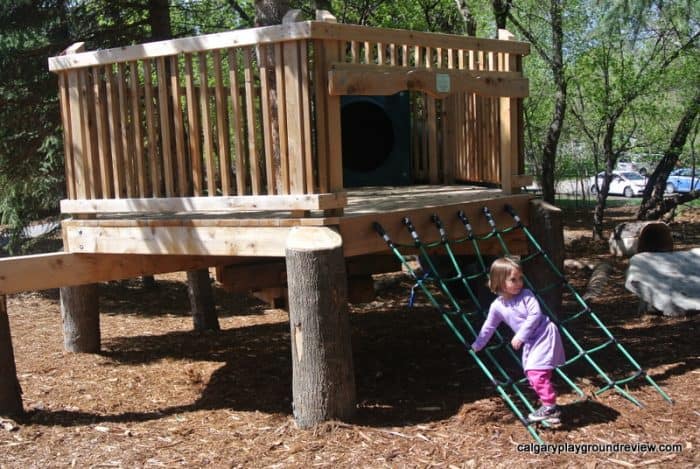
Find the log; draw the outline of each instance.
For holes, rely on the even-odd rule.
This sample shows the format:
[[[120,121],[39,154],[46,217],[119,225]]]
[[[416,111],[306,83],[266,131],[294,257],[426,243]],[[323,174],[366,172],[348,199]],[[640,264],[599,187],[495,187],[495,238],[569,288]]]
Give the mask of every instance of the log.
[[[610,253],[619,257],[630,257],[635,254],[645,252],[668,252],[673,251],[673,240],[671,232],[667,224],[659,221],[638,221],[621,223],[614,228],[610,236],[609,241]]]
[[[298,427],[306,428],[331,419],[347,420],[353,416],[356,404],[355,381],[353,367],[347,297],[347,277],[342,248],[342,238],[334,229],[322,227],[300,227],[292,230],[288,238],[285,252],[289,295],[289,308],[293,370],[293,413]]]
[[[8,315],[7,312],[6,297],[0,294],[0,415],[18,415],[23,413],[23,409],[21,397],[21,388],[17,377]]]
[[[582,296],[583,300],[588,300],[600,296],[608,281],[613,269],[611,265],[602,261],[596,265],[593,270],[586,287],[586,290]]]
[[[99,314],[99,299],[97,283],[85,285],[60,288],[60,307],[63,323],[64,347],[66,351],[81,353],[96,353],[100,352],[101,340]]]
[[[212,287],[208,269],[200,269],[187,272],[188,288],[188,295],[190,302],[194,328],[197,331],[204,331],[209,330],[218,331],[220,328],[216,311]]]
[[[564,255],[564,243],[562,213],[560,209],[539,199],[532,199],[530,203],[529,229],[542,248],[546,252],[557,269],[563,273]],[[553,271],[543,257],[539,256],[524,266],[525,273],[532,282],[536,290],[561,281],[560,277]],[[555,315],[562,305],[562,287],[549,289],[542,295],[543,299],[550,311]],[[534,246],[530,246],[530,253],[534,252]]]

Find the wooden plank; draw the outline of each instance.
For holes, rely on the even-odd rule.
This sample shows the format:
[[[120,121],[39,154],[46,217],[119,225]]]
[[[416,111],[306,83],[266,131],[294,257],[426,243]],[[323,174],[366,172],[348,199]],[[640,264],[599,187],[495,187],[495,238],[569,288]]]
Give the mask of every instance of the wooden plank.
[[[427,114],[426,118],[427,122],[428,154],[427,158],[429,175],[429,182],[432,184],[439,184],[439,167],[437,141],[438,139],[436,99],[430,96],[427,96]]]
[[[95,227],[83,226],[78,229],[65,227],[66,246],[69,252],[89,253],[186,255],[247,256],[280,257],[284,255],[287,237],[292,227],[242,227],[208,226],[203,227],[191,226],[153,226],[146,229],[142,227]]]
[[[470,221],[476,235],[483,235],[491,230],[481,211],[485,205],[493,214],[499,228],[504,228],[512,225],[513,219],[503,211],[504,203],[513,206],[522,219],[526,220],[529,207],[529,195],[517,195],[508,197],[490,198],[452,204],[442,204],[415,209],[397,210],[390,212],[361,214],[354,216],[347,215],[340,219],[340,232],[343,237],[344,253],[346,257],[387,251],[388,247],[373,228],[373,221],[380,223],[396,243],[412,244],[413,240],[402,222],[404,217],[410,217],[423,242],[439,241],[439,235],[430,217],[435,213],[440,217],[450,238],[463,237],[466,233],[464,227],[456,215],[458,210],[463,210]],[[522,241],[516,248],[527,248],[524,237],[521,232],[517,232]],[[527,251],[513,251],[522,253]]]
[[[310,92],[311,82],[309,78],[308,45],[306,41],[300,41],[300,57],[301,107],[302,114],[303,150],[304,169],[305,193],[310,194],[314,193],[317,185],[314,176],[314,166],[312,142],[312,131],[311,127],[312,121],[309,90]]]
[[[159,57],[156,62],[157,66],[158,98],[160,123],[161,145],[163,164],[163,176],[165,184],[165,193],[166,197],[171,197],[175,195],[174,178],[174,165],[172,153],[172,143],[171,116],[168,104],[168,93],[166,63],[164,57]]]
[[[528,93],[528,80],[515,72],[481,71],[439,70],[412,67],[406,68],[398,68],[338,63],[333,65],[329,72],[329,94],[334,95],[389,95],[405,90],[421,91],[437,98],[443,98],[454,92],[468,91],[484,96],[526,97]],[[449,91],[439,91],[443,88],[438,86],[438,77],[449,77]]]
[[[161,166],[159,161],[158,142],[156,131],[156,124],[154,108],[154,97],[152,85],[152,70],[150,60],[143,61],[144,73],[144,102],[146,114],[148,152],[151,181],[151,194],[155,197],[161,197]]]
[[[305,145],[303,127],[302,89],[299,42],[288,42],[283,45],[283,49],[285,76],[285,86],[287,133],[289,157],[290,193],[295,194],[303,194],[305,190],[304,149]]]
[[[301,39],[315,39],[337,41],[367,41],[380,42],[390,36],[397,43],[412,45],[419,44],[435,47],[449,47],[457,49],[484,49],[521,55],[529,55],[530,45],[524,42],[499,40],[385,28],[370,28],[362,26],[324,22],[295,22],[287,24],[248,29],[147,43],[138,45],[73,54],[69,56],[58,56],[49,58],[49,69],[53,71],[97,65],[173,55],[181,53],[194,53],[207,50],[241,47]]]
[[[256,95],[254,77],[254,73],[252,67],[252,61],[251,57],[254,53],[254,49],[248,48],[243,51],[243,62],[246,100],[247,131],[248,137],[248,153],[252,195],[260,195],[261,189],[258,146],[257,142]]]
[[[271,92],[268,67],[272,67],[268,62],[269,54],[274,54],[273,49],[269,49],[268,46],[263,45],[259,47],[259,62],[260,91],[262,118],[261,125],[263,136],[265,159],[266,180],[267,192],[270,196],[277,192],[276,183],[276,165],[275,167],[274,156],[271,114],[269,94]]]
[[[177,169],[177,181],[178,195],[185,196],[189,194],[189,179],[187,176],[187,164],[185,152],[184,133],[184,127],[182,105],[182,95],[179,76],[179,65],[177,56],[172,56],[170,59],[170,94],[172,101],[173,131],[174,135],[176,153]]]
[[[236,170],[236,179],[237,195],[246,195],[246,178],[245,155],[243,121],[243,109],[240,97],[240,81],[238,77],[239,49],[228,51],[229,73],[230,89],[232,104],[232,109],[234,124],[234,130],[236,154],[235,166]]]
[[[176,256],[162,255],[87,254],[79,254],[64,252],[55,253],[10,257],[0,259],[0,294],[6,294],[55,288],[130,278],[146,275],[194,270],[227,264],[235,260],[229,257],[180,255]]]
[[[135,168],[138,186],[138,196],[142,198],[148,196],[148,182],[145,164],[142,131],[142,107],[140,103],[140,93],[138,63],[134,62],[129,63],[131,81],[130,79],[129,94],[131,99],[132,119],[132,126],[134,138],[134,152]]]
[[[107,99],[107,111],[112,171],[114,194],[114,198],[120,198],[126,196],[125,177],[122,163],[123,159],[123,141],[121,137],[119,124],[120,120],[120,113],[117,92],[117,86],[114,81],[114,75],[112,66],[106,66],[104,70],[106,95]]]
[[[316,41],[313,43],[314,49],[314,55],[316,59],[314,62],[315,106],[316,140],[316,146],[318,181],[319,192],[329,192],[329,186],[328,163],[329,149],[327,112],[327,89],[328,89],[326,61],[324,45],[323,41]],[[353,62],[356,62],[357,50],[352,53],[353,58]],[[354,41],[350,47],[357,46],[357,41]]]
[[[204,146],[203,147],[207,185],[207,192],[208,196],[212,197],[216,195],[216,173],[214,164],[212,127],[210,109],[209,87],[208,85],[209,79],[208,74],[207,57],[205,53],[199,53],[200,89],[199,87],[200,94],[201,116]]]
[[[231,172],[228,118],[228,111],[227,98],[224,89],[221,62],[221,54],[219,50],[214,50],[212,53],[215,81],[215,93],[216,125],[218,141],[219,170],[221,181],[221,190],[223,195],[232,195]]]
[[[247,292],[266,288],[286,286],[286,266],[284,260],[276,260],[272,261],[268,261],[232,264],[217,269],[217,280],[226,291],[234,293]]]
[[[68,73],[67,79],[68,85],[68,98],[71,120],[71,153],[73,156],[73,162],[76,198],[85,199],[89,197],[86,177],[87,165],[85,158],[86,142],[84,131],[85,127],[84,122],[86,117],[83,113],[81,86],[81,76],[82,72],[78,70]]]
[[[69,199],[76,199],[73,165],[74,156],[72,152],[72,139],[71,130],[72,132],[70,109],[70,101],[68,85],[68,81],[66,77],[66,73],[59,73],[58,77],[59,87],[59,98],[63,132],[64,130],[64,159],[66,186],[66,193]]]
[[[355,40],[350,42],[350,51],[351,63],[359,63],[360,52],[359,51],[359,42]],[[316,41],[316,44],[323,44],[323,41]]]
[[[328,171],[329,191],[333,192],[342,190],[343,186],[342,145],[340,106],[340,97],[336,95],[326,95],[326,109],[327,137],[327,151]],[[340,42],[325,41],[323,49],[326,67],[339,61],[341,56],[340,51]]]
[[[149,58],[151,59],[184,53],[198,53],[204,51],[234,47],[252,46],[309,37],[309,22],[296,22],[289,24],[247,29],[146,43],[137,45],[73,54],[73,57],[58,56],[49,58],[49,70],[53,71],[97,65],[101,65]]]
[[[81,79],[82,83],[81,90],[83,94],[83,98],[82,102],[86,128],[85,127],[86,145],[87,179],[89,198],[102,198],[102,193],[100,175],[100,169],[98,149],[98,140],[96,122],[96,111],[92,80],[92,74],[89,69],[81,70]]]
[[[200,140],[201,134],[198,111],[198,102],[194,82],[194,78],[191,54],[185,54],[185,82],[188,124],[188,138],[190,158],[191,177],[193,193],[196,197],[202,195],[202,157]]]
[[[343,192],[325,194],[254,196],[185,197],[130,199],[107,199],[75,200],[65,199],[61,201],[61,212],[74,214],[83,213],[156,213],[214,211],[269,210],[324,210],[344,207],[347,203],[347,195]]]
[[[290,194],[289,175],[289,159],[287,129],[286,108],[286,87],[284,77],[284,62],[282,44],[275,44],[275,77],[277,85],[277,115],[280,161],[280,185],[277,189],[278,193],[285,194]],[[317,126],[318,138],[325,138],[325,121],[318,119]],[[324,95],[319,98],[325,100],[325,90],[321,87],[320,92]],[[323,164],[319,161],[319,171],[321,173]],[[323,109],[322,105],[317,102],[317,106]],[[317,94],[319,91],[319,84],[317,82]],[[326,189],[320,192],[328,192],[326,184]]]
[[[126,89],[126,85],[125,64],[120,62],[117,66],[117,73],[116,80],[118,97],[119,115],[119,137],[121,141],[122,150],[121,159],[124,175],[124,179],[127,197],[134,197],[137,193],[132,163],[131,159],[134,147],[133,136],[129,123],[130,115],[130,110],[128,104],[128,95]]]

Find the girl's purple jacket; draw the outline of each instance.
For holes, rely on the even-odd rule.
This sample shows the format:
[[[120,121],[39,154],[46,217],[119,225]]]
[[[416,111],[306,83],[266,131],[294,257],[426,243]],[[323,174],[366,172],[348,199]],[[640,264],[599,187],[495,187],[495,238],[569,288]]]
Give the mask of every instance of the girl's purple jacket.
[[[523,342],[522,364],[524,370],[546,370],[555,368],[565,363],[565,356],[561,337],[555,324],[542,312],[539,304],[533,293],[524,287],[518,295],[508,300],[500,296],[492,302],[487,318],[483,325],[479,334],[472,347],[476,351],[481,350],[489,341],[501,322],[505,322],[515,333],[515,337]]]

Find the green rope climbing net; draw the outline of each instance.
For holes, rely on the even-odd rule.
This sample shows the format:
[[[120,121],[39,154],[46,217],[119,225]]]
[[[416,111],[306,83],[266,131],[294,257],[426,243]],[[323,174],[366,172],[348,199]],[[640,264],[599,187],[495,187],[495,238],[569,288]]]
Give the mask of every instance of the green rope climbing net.
[[[469,344],[478,336],[479,327],[487,315],[488,307],[481,302],[475,288],[476,282],[485,282],[489,271],[478,243],[491,239],[496,239],[504,254],[511,254],[503,236],[515,230],[522,230],[531,247],[529,255],[521,258],[523,266],[537,258],[543,258],[558,280],[537,290],[528,277],[524,275],[525,284],[535,294],[544,312],[558,327],[562,334],[575,350],[575,354],[554,371],[582,400],[586,398],[585,394],[562,369],[581,360],[591,366],[604,383],[594,394],[598,395],[611,388],[638,406],[644,406],[621,386],[642,377],[670,404],[671,399],[641,367],[592,310],[556,266],[511,206],[506,205],[505,210],[512,218],[514,223],[505,229],[498,229],[492,213],[485,206],[482,211],[490,227],[490,233],[476,236],[469,221],[463,211],[456,213],[465,230],[463,237],[455,239],[449,238],[442,222],[436,214],[431,218],[439,234],[439,241],[423,243],[410,218],[404,218],[403,223],[412,237],[413,244],[395,244],[380,224],[374,223],[375,229],[411,276],[415,282],[414,291],[417,287],[424,293],[428,300],[439,312],[446,323],[518,419],[538,443],[543,443],[533,424],[526,419],[525,414],[535,409],[523,391],[523,386],[528,387],[527,378],[514,379],[508,370],[513,368],[501,363],[504,357],[520,366],[520,357],[500,332],[496,331],[494,344],[485,348],[482,355],[475,353]],[[623,378],[614,379],[600,367],[591,355],[612,346],[627,360],[634,370]],[[553,313],[541,295],[556,288],[563,288],[570,293],[577,306],[577,311],[562,318]],[[595,327],[601,330],[604,337],[602,342],[587,348],[582,347],[569,330],[571,321],[589,318]],[[477,262],[476,272],[470,274],[459,262],[454,247],[463,243],[470,243]],[[423,269],[414,268],[405,252],[417,250]],[[448,269],[436,261],[436,251],[448,259]],[[455,294],[456,289],[466,293],[467,301],[460,301]],[[414,302],[412,293],[410,303]]]

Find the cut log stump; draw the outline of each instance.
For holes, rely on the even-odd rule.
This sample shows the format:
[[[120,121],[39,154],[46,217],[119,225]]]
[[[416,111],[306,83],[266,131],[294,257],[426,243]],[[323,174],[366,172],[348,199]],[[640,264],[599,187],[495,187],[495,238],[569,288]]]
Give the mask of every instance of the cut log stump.
[[[6,297],[0,294],[0,415],[17,415],[23,413],[21,394],[21,389],[17,377],[8,316],[6,304]]]
[[[99,312],[99,299],[97,283],[79,286],[65,287],[60,288],[60,309],[63,322],[64,347],[68,352],[96,353],[100,351],[101,342]]]
[[[342,237],[331,228],[301,227],[293,229],[287,241],[286,254],[293,375],[293,412],[297,425],[304,429],[324,421],[336,419],[345,420],[351,418],[355,411],[356,397],[348,311],[347,276],[342,249]]]
[[[666,223],[655,221],[624,222],[615,227],[609,239],[610,253],[619,257],[630,257],[637,253],[648,252],[666,252],[673,251],[673,241],[670,229]]]

